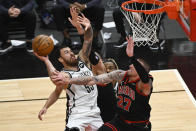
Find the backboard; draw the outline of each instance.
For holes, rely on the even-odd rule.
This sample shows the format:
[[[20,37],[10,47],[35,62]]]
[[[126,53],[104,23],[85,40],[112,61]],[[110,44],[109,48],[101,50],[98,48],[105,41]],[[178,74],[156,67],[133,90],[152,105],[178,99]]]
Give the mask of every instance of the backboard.
[[[196,0],[179,0],[180,4],[180,6],[179,17],[176,19],[183,29],[187,35],[190,41],[196,41]]]

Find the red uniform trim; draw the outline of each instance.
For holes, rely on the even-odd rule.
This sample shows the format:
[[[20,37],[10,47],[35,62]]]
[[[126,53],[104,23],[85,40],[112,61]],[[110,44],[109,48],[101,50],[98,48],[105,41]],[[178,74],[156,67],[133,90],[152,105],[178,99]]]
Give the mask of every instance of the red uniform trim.
[[[123,121],[129,124],[134,123],[148,123],[149,121],[150,120],[138,121],[133,121],[125,120]]]
[[[128,83],[135,83],[139,81],[141,79],[139,78],[137,79],[132,81],[128,81]]]
[[[126,123],[130,124],[133,123],[148,123],[149,121],[150,120],[138,121],[134,121],[126,120],[121,117],[120,116],[121,120],[122,120]]]
[[[127,75],[127,72],[129,71],[126,71],[123,77],[122,82],[124,80]]]
[[[108,123],[103,124],[109,127],[114,131],[118,131],[115,126],[107,122]]]

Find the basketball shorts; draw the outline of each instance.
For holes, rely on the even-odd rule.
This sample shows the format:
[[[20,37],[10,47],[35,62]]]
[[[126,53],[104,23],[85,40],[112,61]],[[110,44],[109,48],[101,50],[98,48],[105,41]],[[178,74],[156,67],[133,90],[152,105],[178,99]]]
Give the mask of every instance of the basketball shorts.
[[[101,118],[100,114],[100,110],[97,106],[95,107],[78,107],[72,110],[70,115],[68,117],[68,121],[66,127],[69,128],[73,128],[75,127],[79,129],[79,131],[85,131],[85,129],[88,125],[89,126],[95,130],[96,130],[103,125],[103,120]]]
[[[104,123],[104,125],[99,128],[98,131],[151,131],[151,124],[150,122],[146,123],[134,123],[128,124],[123,121],[117,116],[109,122]]]

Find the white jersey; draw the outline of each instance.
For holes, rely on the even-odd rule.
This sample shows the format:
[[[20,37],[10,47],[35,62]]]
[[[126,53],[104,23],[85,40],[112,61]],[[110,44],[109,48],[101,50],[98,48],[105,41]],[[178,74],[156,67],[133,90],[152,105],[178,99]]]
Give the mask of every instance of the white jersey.
[[[97,126],[99,126],[103,123],[102,122],[100,115],[100,111],[97,105],[97,98],[98,94],[97,87],[96,85],[91,86],[81,85],[71,84],[66,90],[68,101],[68,115],[67,113],[68,121],[67,125],[70,129],[70,127],[75,126],[80,123],[78,126],[80,129],[81,123],[83,125],[81,126],[85,126],[84,123],[82,123],[81,122],[82,118],[80,117],[84,117],[84,120],[88,119],[89,123],[86,121],[85,123],[87,124],[93,124],[90,122],[94,121],[93,119],[98,119],[99,123]],[[93,74],[91,70],[81,61],[79,61],[78,66],[78,70],[76,71],[63,70],[64,72],[69,73],[71,78],[79,77],[84,76],[93,76]],[[80,122],[76,122],[77,118]],[[93,121],[89,121],[91,118],[92,120]]]

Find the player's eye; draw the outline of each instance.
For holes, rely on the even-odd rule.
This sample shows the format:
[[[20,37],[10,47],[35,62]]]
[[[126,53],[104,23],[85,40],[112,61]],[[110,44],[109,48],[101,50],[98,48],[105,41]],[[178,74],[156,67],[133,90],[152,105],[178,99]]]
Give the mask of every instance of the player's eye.
[[[67,54],[68,52],[69,51],[65,50],[64,53]]]

